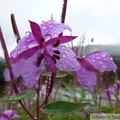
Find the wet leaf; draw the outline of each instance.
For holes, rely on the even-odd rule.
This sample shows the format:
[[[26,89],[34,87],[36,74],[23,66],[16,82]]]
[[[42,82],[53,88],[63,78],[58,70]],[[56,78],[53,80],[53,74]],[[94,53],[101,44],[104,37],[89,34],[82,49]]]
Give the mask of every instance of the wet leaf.
[[[6,102],[13,101],[17,101],[23,99],[28,96],[32,94],[34,92],[31,90],[30,90],[20,93],[10,96],[5,96],[1,98],[0,97],[0,102]]]
[[[56,101],[58,102],[54,102],[46,105],[47,106],[42,107],[41,111],[45,113],[52,114],[66,114],[71,113],[75,111],[79,110],[87,106],[88,105],[89,105],[88,101],[87,103],[77,103],[62,101]]]

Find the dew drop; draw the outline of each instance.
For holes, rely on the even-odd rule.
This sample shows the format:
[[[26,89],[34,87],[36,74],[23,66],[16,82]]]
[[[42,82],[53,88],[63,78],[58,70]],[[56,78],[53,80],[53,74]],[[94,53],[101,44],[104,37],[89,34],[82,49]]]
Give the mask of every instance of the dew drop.
[[[101,66],[103,67],[101,68],[106,69],[106,66],[104,65]]]
[[[101,62],[100,60],[100,64],[103,64],[102,60]]]
[[[55,33],[54,32],[53,37],[57,37],[58,35],[59,34]]]
[[[49,25],[49,28],[53,28],[54,27],[51,23],[51,25]]]
[[[65,58],[67,57],[67,54],[66,53],[62,53],[62,57]]]
[[[48,34],[47,34],[43,36],[46,42],[47,41],[50,39],[51,39],[52,36]]]
[[[28,46],[28,48],[30,48],[34,47],[38,45],[36,41],[31,42]]]
[[[96,59],[100,59],[99,55],[98,57],[97,55]]]
[[[59,63],[59,67],[62,67],[62,65],[63,64]]]
[[[106,57],[107,53],[105,52],[101,53],[102,58],[103,57]]]
[[[93,58],[92,62],[96,62]]]
[[[47,29],[47,26],[42,26],[43,31],[44,30]]]

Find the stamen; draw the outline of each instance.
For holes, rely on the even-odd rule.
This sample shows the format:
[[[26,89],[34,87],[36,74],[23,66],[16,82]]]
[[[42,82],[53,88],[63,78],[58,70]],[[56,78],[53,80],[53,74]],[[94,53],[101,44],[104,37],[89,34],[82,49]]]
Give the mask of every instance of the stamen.
[[[41,40],[43,42],[46,40],[42,37]]]
[[[60,43],[60,40],[57,40],[53,45],[53,47],[57,47]]]
[[[37,59],[37,66],[39,66],[40,65],[42,60],[44,57],[43,53],[42,55],[41,53],[40,55]]]
[[[54,54],[53,56],[57,59],[59,60],[60,58],[60,56]]]
[[[53,54],[52,59],[54,63],[55,64],[56,64],[56,60],[54,55]]]
[[[56,54],[60,54],[61,53],[57,50],[52,51]]]

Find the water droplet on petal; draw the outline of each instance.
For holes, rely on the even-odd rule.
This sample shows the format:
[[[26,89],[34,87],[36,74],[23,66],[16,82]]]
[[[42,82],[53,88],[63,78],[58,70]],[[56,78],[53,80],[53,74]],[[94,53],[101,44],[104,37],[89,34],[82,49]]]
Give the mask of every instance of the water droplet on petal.
[[[96,59],[100,59],[100,56],[97,56]]]
[[[105,52],[101,53],[102,58],[103,57],[106,57],[107,53]]]
[[[92,62],[96,62],[93,58]]]
[[[49,25],[49,28],[53,28],[54,27],[51,23],[51,25]]]
[[[54,32],[53,37],[58,37],[58,35],[59,34],[55,33]]]
[[[47,34],[43,36],[45,40],[46,41],[47,41],[52,38],[52,36],[48,34]]]
[[[102,60],[101,62],[100,60],[100,64],[103,64]]]
[[[66,53],[62,53],[62,57],[65,58],[67,57],[67,54]]]
[[[60,62],[59,66],[61,67],[62,65]]]
[[[28,48],[31,48],[37,46],[39,44],[35,41],[31,42],[28,46]]]
[[[47,26],[42,26],[42,29],[45,29],[43,30],[47,29]]]

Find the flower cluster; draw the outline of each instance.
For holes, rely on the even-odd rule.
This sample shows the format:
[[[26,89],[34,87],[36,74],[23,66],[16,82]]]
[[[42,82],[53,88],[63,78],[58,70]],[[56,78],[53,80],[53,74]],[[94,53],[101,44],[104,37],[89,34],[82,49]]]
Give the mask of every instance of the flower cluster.
[[[37,23],[30,21],[31,31],[33,32],[30,32],[24,37],[20,40],[19,40],[18,44],[14,50],[10,53],[10,57],[13,71],[14,75],[16,78],[20,76],[22,76],[23,82],[24,85],[30,88],[32,88],[38,80],[41,74],[44,70],[45,69],[45,65],[47,65],[48,69],[55,75],[56,75],[56,68],[60,69],[58,70],[69,71],[75,71],[79,69],[79,64],[77,60],[77,58],[75,54],[71,49],[72,48],[67,47],[64,45],[63,44],[72,40],[76,38],[76,36],[60,36],[58,35],[64,31],[65,30],[69,30],[71,33],[71,29],[70,27],[60,23],[58,23],[52,20],[46,21],[39,25]],[[7,68],[5,72],[5,77],[7,81],[10,80],[10,79]]]
[[[56,73],[56,68],[63,71],[74,71],[76,75],[77,80],[78,80],[83,88],[87,89],[92,92],[94,91],[94,87],[97,81],[96,72],[113,71],[117,69],[117,68],[115,64],[110,56],[107,52],[101,51],[95,52],[85,56],[81,58],[76,55],[72,50],[72,49],[64,45],[64,43],[71,41],[77,37],[75,36],[60,36],[60,32],[61,33],[65,30],[69,30],[70,32],[72,31],[70,27],[61,23],[58,23],[52,20],[50,20],[46,22],[42,22],[42,24],[38,25],[37,23],[30,21],[31,31],[18,42],[18,44],[14,50],[10,53],[10,57],[13,71],[14,75],[16,78],[20,76],[22,76],[23,82],[23,84],[29,88],[31,88],[35,85],[38,80],[40,76],[44,71],[45,68],[48,68],[54,75],[55,77]],[[7,81],[10,80],[9,71],[7,68],[5,71],[5,78]]]

